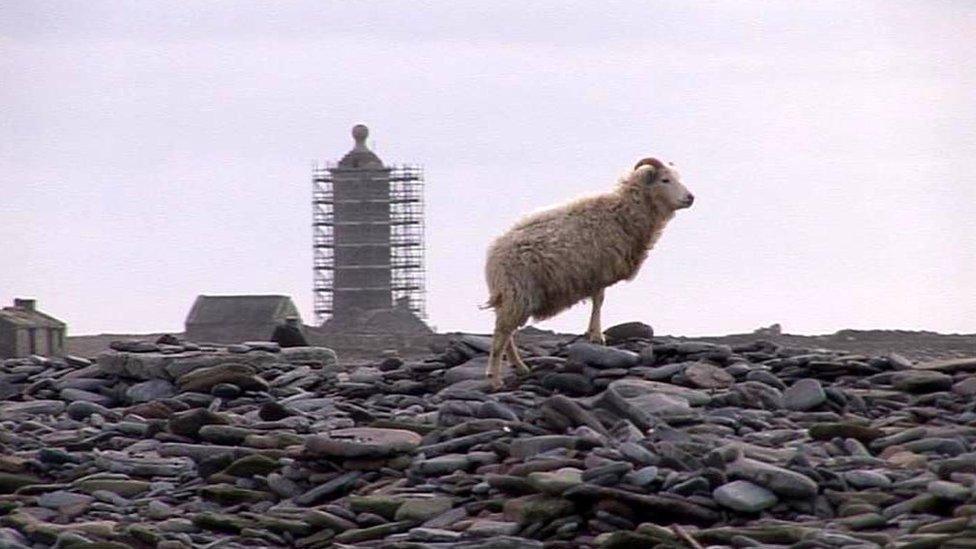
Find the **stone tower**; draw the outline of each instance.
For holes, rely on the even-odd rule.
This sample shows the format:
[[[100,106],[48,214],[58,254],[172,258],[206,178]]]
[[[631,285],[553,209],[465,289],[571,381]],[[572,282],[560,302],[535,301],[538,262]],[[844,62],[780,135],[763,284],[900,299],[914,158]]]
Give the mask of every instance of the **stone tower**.
[[[379,311],[409,312],[418,319],[425,316],[424,291],[423,171],[421,167],[413,165],[386,166],[365,144],[370,132],[365,125],[357,125],[351,130],[355,145],[339,162],[313,169],[313,231],[314,313],[318,325],[328,324],[343,331],[359,331],[365,318]]]

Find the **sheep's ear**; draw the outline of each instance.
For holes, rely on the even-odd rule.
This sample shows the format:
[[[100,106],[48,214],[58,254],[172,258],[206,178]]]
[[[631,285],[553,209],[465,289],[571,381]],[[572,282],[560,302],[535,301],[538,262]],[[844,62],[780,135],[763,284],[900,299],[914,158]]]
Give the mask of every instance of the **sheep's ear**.
[[[654,158],[649,157],[640,160],[635,164],[634,169],[635,171],[643,166],[651,166],[652,170],[650,171],[648,183],[652,182],[659,171],[664,168],[664,164],[660,161]]]

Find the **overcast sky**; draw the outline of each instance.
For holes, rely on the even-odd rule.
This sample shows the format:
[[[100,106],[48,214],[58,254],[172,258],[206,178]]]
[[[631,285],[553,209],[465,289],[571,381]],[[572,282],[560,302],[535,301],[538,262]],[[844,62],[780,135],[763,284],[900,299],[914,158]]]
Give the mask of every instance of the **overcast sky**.
[[[0,9],[0,301],[36,296],[40,308],[68,322],[70,334],[179,331],[196,294],[289,294],[312,322],[310,163],[340,158],[351,147],[350,126],[363,122],[371,128],[370,144],[386,163],[418,162],[427,168],[428,320],[440,330],[489,331],[492,313],[476,309],[486,299],[483,266],[486,245],[525,213],[586,193],[609,191],[619,174],[643,156],[676,162],[697,202],[672,222],[636,280],[608,290],[603,325],[632,320],[648,321],[661,333],[696,335],[747,331],[778,321],[790,333],[824,333],[843,328],[897,328],[976,333],[976,4],[969,1],[635,2],[100,2],[3,2]],[[538,327],[579,333],[585,327],[588,305],[580,305]]]

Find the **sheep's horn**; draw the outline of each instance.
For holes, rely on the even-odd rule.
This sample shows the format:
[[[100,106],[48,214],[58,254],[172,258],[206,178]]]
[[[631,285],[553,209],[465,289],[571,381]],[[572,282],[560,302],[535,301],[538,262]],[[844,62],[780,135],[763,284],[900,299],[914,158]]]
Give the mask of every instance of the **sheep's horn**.
[[[649,157],[641,159],[634,167],[634,171],[644,165],[650,165],[656,170],[664,168],[664,164],[660,161],[654,158]]]

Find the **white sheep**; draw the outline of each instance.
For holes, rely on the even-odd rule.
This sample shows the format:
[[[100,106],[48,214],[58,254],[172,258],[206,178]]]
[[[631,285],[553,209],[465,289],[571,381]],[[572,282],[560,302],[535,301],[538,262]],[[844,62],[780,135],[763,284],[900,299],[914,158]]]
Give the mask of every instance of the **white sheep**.
[[[600,323],[600,312],[606,287],[636,275],[643,261],[677,210],[690,207],[695,197],[682,185],[678,171],[654,158],[645,158],[637,163],[633,170],[623,177],[612,192],[584,198],[526,217],[492,243],[487,253],[486,274],[490,297],[486,306],[495,309],[496,319],[486,376],[496,390],[502,386],[501,363],[505,352],[521,375],[529,371],[518,352],[514,337],[515,331],[531,318],[544,321],[587,297],[593,301],[587,336],[589,341],[603,344],[604,340]]]

